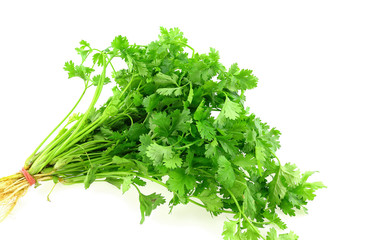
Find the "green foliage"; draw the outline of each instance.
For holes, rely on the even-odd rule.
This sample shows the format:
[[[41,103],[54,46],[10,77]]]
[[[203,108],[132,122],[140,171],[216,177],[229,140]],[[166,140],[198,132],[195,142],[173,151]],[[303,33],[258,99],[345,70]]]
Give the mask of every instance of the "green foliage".
[[[209,53],[198,54],[188,45],[188,41],[178,28],[170,29],[161,28],[159,39],[146,45],[131,44],[126,37],[117,36],[105,50],[94,49],[84,40],[76,50],[81,57],[82,64],[77,65],[69,60],[64,66],[69,78],[78,77],[83,79],[88,89],[95,87],[95,94],[91,104],[84,114],[75,115],[51,143],[31,158],[30,173],[37,174],[45,168],[54,168],[53,177],[68,184],[84,183],[86,189],[96,180],[105,181],[117,187],[124,193],[134,186],[138,190],[142,222],[158,206],[165,203],[164,197],[158,194],[144,195],[139,190],[148,181],[160,184],[173,194],[169,203],[171,208],[179,204],[193,203],[204,208],[215,216],[224,213],[231,213],[235,219],[225,222],[223,236],[225,240],[250,240],[265,239],[269,240],[298,239],[294,233],[278,235],[273,225],[286,230],[286,224],[282,222],[277,213],[280,210],[293,217],[296,209],[306,210],[306,203],[315,198],[315,191],[325,186],[319,182],[310,183],[306,180],[315,172],[301,173],[294,164],[289,163],[282,165],[274,153],[280,148],[280,132],[261,120],[244,108],[246,92],[256,87],[258,80],[250,69],[242,69],[235,63],[228,69],[219,62],[220,53],[211,47]],[[109,99],[100,107],[95,106],[104,85],[110,83],[116,84]],[[128,67],[120,69],[113,65],[115,57],[123,60]],[[263,236],[259,229],[271,225],[267,236]],[[92,58],[92,67],[86,65],[88,57]],[[111,76],[107,76],[107,72],[112,72]]]
[[[158,206],[165,203],[165,199],[159,194],[154,193],[149,195],[145,195],[141,193],[139,193],[139,198],[141,214],[141,225],[145,220],[145,216],[150,216],[152,212],[152,210],[156,209]]]
[[[235,181],[235,175],[234,170],[231,164],[224,156],[220,156],[217,160],[218,164],[217,178],[218,182],[226,188],[231,188],[233,185]]]
[[[171,171],[169,174],[169,180],[167,181],[168,187],[168,189],[172,191],[181,196],[182,196],[192,191],[196,185],[196,180],[194,176],[186,174],[183,169],[178,169]]]

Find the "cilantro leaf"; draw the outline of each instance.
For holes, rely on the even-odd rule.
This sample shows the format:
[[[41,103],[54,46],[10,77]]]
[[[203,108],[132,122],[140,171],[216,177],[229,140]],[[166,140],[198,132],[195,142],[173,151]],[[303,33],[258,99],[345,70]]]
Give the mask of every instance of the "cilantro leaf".
[[[229,68],[228,75],[225,86],[231,91],[244,90],[251,89],[256,87],[258,82],[258,78],[253,75],[251,70],[245,69],[247,70],[241,69],[239,69],[238,65],[239,64],[235,63]]]
[[[163,196],[159,194],[154,193],[149,195],[145,195],[141,193],[139,193],[139,198],[141,214],[141,222],[139,223],[143,224],[144,221],[146,216],[150,216],[153,210],[157,208],[160,205],[165,203],[165,200]]]
[[[99,53],[95,53],[92,58],[94,64],[97,64],[97,66],[102,66],[103,64],[103,58],[104,58],[103,54]]]
[[[237,230],[237,222],[235,221],[226,221],[224,224],[222,235],[224,240],[234,240],[235,234]]]
[[[164,160],[164,164],[167,168],[172,169],[176,168],[181,167],[183,160],[179,157],[181,156],[175,155],[174,157],[170,158],[165,158]]]
[[[211,125],[209,121],[203,120],[205,121],[200,121],[196,122],[196,125],[199,132],[202,138],[210,141],[214,139],[216,135],[216,131],[214,127]]]
[[[242,109],[240,105],[238,103],[232,102],[227,96],[224,105],[220,114],[221,114],[225,115],[223,116],[229,119],[234,120],[238,118],[240,113]]]
[[[113,185],[122,191],[123,194],[129,190],[132,183],[132,177],[130,176],[126,177],[118,178],[114,178],[110,177],[106,178],[106,182],[107,182]]]
[[[171,85],[173,84],[177,86],[177,82],[178,76],[174,74],[171,76],[164,74],[160,72],[153,77],[153,81],[157,84],[163,86]]]
[[[277,236],[277,230],[276,232],[275,228],[271,228],[267,235],[267,236],[266,240],[298,240],[299,237],[294,233],[292,232],[284,234],[279,234],[281,235]]]
[[[281,203],[281,201],[284,197],[287,191],[287,189],[284,185],[282,181],[282,173],[281,166],[279,166],[277,171],[275,175],[269,185],[270,186],[270,190],[269,201],[272,203],[276,204],[276,205]]]
[[[157,166],[158,165],[162,164],[163,159],[170,159],[172,158],[174,153],[173,152],[171,148],[171,146],[163,146],[157,144],[157,143],[153,143],[147,147],[147,151],[146,153],[149,158],[153,161],[153,165]]]
[[[206,206],[208,210],[208,211],[215,212],[219,211],[223,206],[223,203],[221,198],[217,196],[217,194],[208,189],[205,189],[205,190],[201,192],[199,196],[196,197],[201,200]]]
[[[98,166],[94,165],[92,165],[89,169],[86,175],[86,177],[84,181],[84,185],[85,189],[88,189],[93,182],[94,182],[96,178],[96,174],[98,169]]]
[[[94,71],[94,69],[80,65],[76,65],[71,61],[65,63],[64,70],[68,72],[68,78],[79,77],[83,79],[84,81],[88,81],[89,80],[88,78],[90,74]]]
[[[220,125],[224,125],[225,123],[225,119],[227,119],[234,120],[238,118],[240,113],[242,109],[240,105],[238,103],[232,102],[226,95],[226,99],[224,103],[221,111],[217,118],[216,117],[215,123]]]
[[[95,86],[97,86],[100,80],[101,80],[101,76],[100,74],[95,76],[92,78],[92,84]],[[104,82],[104,84],[107,84],[111,82],[109,78],[107,77],[105,77]]]
[[[168,96],[172,95],[177,96],[183,95],[182,94],[182,89],[181,87],[178,87],[174,88],[161,88],[157,89],[157,93],[161,95]]]
[[[230,162],[223,156],[220,156],[217,160],[218,165],[219,165],[217,173],[217,179],[221,185],[222,183],[222,185],[227,188],[231,188],[233,185],[235,181],[235,174]]]
[[[216,139],[214,139],[210,144],[206,144],[205,147],[205,156],[208,158],[214,157],[218,155],[218,153],[217,149],[218,143]]]
[[[192,122],[192,118],[189,109],[185,109],[182,111],[176,110],[171,113],[172,122],[172,126],[171,131],[180,131],[186,133],[189,129]]]
[[[296,166],[294,164],[286,163],[282,168],[282,175],[284,178],[286,183],[290,186],[294,186],[298,185],[301,180],[300,175],[300,173]]]
[[[184,195],[188,192],[192,190],[193,190],[196,185],[196,181],[194,177],[191,175],[187,175],[184,171],[183,169],[175,169],[169,173],[169,178],[167,181],[168,186],[170,190],[179,194],[180,195]]]
[[[123,51],[127,49],[129,47],[129,43],[126,37],[122,37],[120,34],[119,36],[115,37],[113,41],[111,43],[111,47],[115,50]]]
[[[154,131],[153,132],[160,136],[167,137],[170,135],[170,128],[171,120],[169,116],[164,112],[162,113],[154,113],[150,119],[150,129]]]

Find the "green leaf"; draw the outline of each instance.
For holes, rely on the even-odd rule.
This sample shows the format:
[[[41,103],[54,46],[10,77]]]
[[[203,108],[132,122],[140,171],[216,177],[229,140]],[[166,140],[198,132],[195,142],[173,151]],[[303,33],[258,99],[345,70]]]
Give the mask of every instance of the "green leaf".
[[[299,170],[296,169],[296,166],[289,163],[288,163],[283,166],[277,166],[277,171],[273,179],[270,184],[270,201],[275,203],[276,204],[280,204],[282,199],[284,198],[288,187],[292,187],[297,185],[301,182],[300,174]]]
[[[161,99],[159,95],[157,94],[153,94],[143,99],[143,105],[145,108],[146,112],[152,112],[157,106],[160,103]]]
[[[291,231],[292,232],[290,232],[286,234],[280,234],[279,239],[280,240],[298,240],[299,238],[295,233]]]
[[[114,163],[120,165],[131,163],[132,161],[123,157],[115,156],[112,158],[112,163]]]
[[[258,140],[255,149],[255,156],[257,161],[259,174],[262,175],[263,171],[263,166],[266,160],[265,151],[265,149],[262,144],[261,145],[259,141]]]
[[[238,155],[234,158],[233,162],[235,165],[240,167],[246,170],[248,170],[257,165],[257,162],[253,154],[249,153],[245,155],[245,157],[242,155]]]
[[[196,185],[196,179],[191,175],[187,175],[183,169],[175,169],[169,173],[169,178],[167,181],[168,186],[169,190],[170,190],[179,194],[180,195],[184,195],[190,191],[193,190]]]
[[[281,166],[278,166],[277,171],[275,175],[269,185],[270,192],[269,195],[269,201],[277,205],[281,203],[281,201],[284,197],[287,191],[287,189],[282,182],[282,178],[281,180],[282,175],[281,171]]]
[[[132,179],[133,183],[137,184],[139,186],[145,186],[146,184],[147,183],[138,177],[136,177]]]
[[[188,95],[187,102],[188,100],[189,104],[191,104],[193,99],[194,94],[192,86],[192,83],[190,83],[190,89]]]
[[[218,143],[216,139],[214,139],[210,144],[206,144],[205,147],[206,151],[205,152],[205,156],[208,158],[216,157],[218,155],[218,151],[217,149]]]
[[[178,88],[161,88],[157,89],[157,91],[156,92],[161,95],[168,96],[172,95],[177,96],[183,95],[182,94],[182,88],[180,87],[176,87]]]
[[[127,133],[127,136],[129,140],[134,141],[138,141],[140,136],[143,134],[149,133],[148,132],[148,130],[144,124],[136,123],[129,128],[129,129]]]
[[[201,200],[206,207],[208,211],[215,212],[217,212],[223,208],[222,198],[218,197],[216,193],[211,190],[207,189],[203,190],[201,193],[197,198]]]
[[[179,155],[175,155],[174,157],[170,158],[165,158],[164,160],[164,164],[167,168],[172,169],[176,168],[181,167],[182,163],[182,160]]]
[[[281,230],[285,230],[287,227],[287,226],[281,219],[276,212],[267,211],[266,210],[263,214],[264,217],[274,224],[278,226]]]
[[[141,219],[140,224],[143,224],[144,221],[146,216],[150,216],[153,210],[157,208],[160,205],[165,203],[165,200],[163,196],[159,194],[154,193],[149,195],[145,195],[141,193],[139,193],[139,198],[141,215]]]
[[[225,117],[229,119],[234,120],[238,118],[240,113],[242,109],[240,105],[238,103],[232,102],[227,96],[223,107],[221,112],[224,116]]]
[[[100,74],[95,76],[92,78],[92,84],[95,86],[99,85],[98,84],[102,79],[101,80],[101,76]],[[105,77],[104,81],[104,85],[109,83],[111,82],[109,78],[107,77]]]
[[[110,177],[105,180],[106,181],[121,190],[123,194],[129,190],[132,182],[132,178],[131,176],[127,176],[127,177],[116,178]]]
[[[153,132],[159,136],[168,137],[170,134],[170,128],[171,120],[169,116],[167,116],[166,112],[162,112],[158,113],[153,113],[150,119],[150,128]]]
[[[127,53],[125,61],[128,67],[128,71],[131,72],[133,71],[133,69],[135,61],[129,54],[128,54]]]
[[[126,37],[123,37],[120,35],[114,38],[114,39],[111,43],[111,47],[116,50],[124,51],[125,50],[129,47],[129,43]]]
[[[194,120],[201,121],[199,120],[205,119],[207,118],[209,114],[207,114],[211,111],[207,108],[207,109],[204,108],[205,102],[203,99],[200,104],[197,108],[195,112],[193,118],[194,116]]]
[[[185,133],[189,131],[190,127],[191,122],[192,124],[192,119],[191,114],[189,109],[185,109],[181,112],[177,109],[170,114],[172,120],[172,124],[171,131],[180,131]]]
[[[247,230],[246,231],[244,235],[245,239],[248,240],[257,240],[261,237],[259,232],[255,229],[248,223],[246,223],[245,226]]]
[[[168,85],[172,84],[177,85],[177,82],[178,76],[174,74],[175,75],[170,76],[162,73],[161,72],[157,74],[153,77],[153,80],[156,84],[161,85]]]
[[[229,220],[229,221],[224,222],[224,225],[222,235],[224,240],[235,240],[235,234],[237,230],[237,223],[238,222]]]
[[[256,87],[259,79],[252,74],[252,70],[246,69],[247,70],[241,69],[239,69],[238,64],[234,63],[230,68],[228,72],[229,76],[228,78],[229,78],[226,82],[225,87],[231,91],[245,90],[254,88]]]
[[[255,217],[257,213],[256,204],[253,196],[255,196],[255,193],[251,192],[251,191],[248,185],[245,183],[247,185],[244,191],[243,196],[243,204],[246,214],[252,218],[256,218]]]
[[[233,156],[237,154],[239,151],[239,149],[235,146],[236,144],[236,142],[232,140],[228,139],[225,138],[221,136],[222,137],[218,137],[218,140],[223,150],[227,153]]]
[[[296,233],[291,232],[284,234],[279,234],[281,235],[277,236],[277,231],[273,228],[271,228],[267,235],[267,236],[266,240],[298,240],[299,237],[295,234]]]
[[[278,240],[277,232],[275,228],[271,228],[267,235],[267,236],[266,240]]]
[[[211,125],[209,121],[203,120],[204,121],[200,121],[196,122],[196,125],[199,132],[203,140],[204,139],[211,141],[215,138],[216,134],[216,132],[215,128]]]
[[[76,76],[76,74],[75,65],[73,61],[68,61],[70,62],[66,62],[64,66],[64,70],[68,72],[68,78],[71,78]]]
[[[85,40],[81,40],[80,43],[80,44],[82,47],[86,47],[90,48],[90,44],[86,41]]]
[[[282,168],[282,169],[281,173],[284,178],[286,182],[289,186],[295,186],[299,184],[301,180],[300,173],[300,172],[294,164],[286,163]]]
[[[95,53],[92,58],[94,64],[97,64],[97,66],[103,66],[104,56],[103,54],[99,53]]]
[[[147,151],[146,153],[149,158],[153,161],[153,165],[156,166],[161,165],[164,158],[165,159],[170,159],[172,158],[174,153],[173,152],[171,146],[163,146],[157,144],[157,143],[153,143],[147,147]]]
[[[220,184],[224,186],[226,188],[231,188],[233,185],[235,181],[235,174],[233,168],[231,164],[224,156],[220,156],[217,160],[218,165],[219,165],[216,178]]]
[[[147,148],[151,145],[152,141],[151,137],[149,135],[145,134],[144,134],[139,137],[139,140],[141,144],[139,148],[138,148],[141,154],[146,155]]]
[[[84,185],[85,189],[88,189],[93,182],[95,181],[96,177],[95,175],[98,169],[98,166],[94,165],[92,165],[89,169],[86,176],[84,181]]]
[[[144,76],[143,77],[148,75],[148,71],[147,67],[145,63],[136,61],[135,64],[136,62],[137,71],[138,69],[138,73],[140,76]]]
[[[76,50],[79,55],[80,53],[83,62],[84,62],[89,54],[90,53],[93,51],[89,50],[84,50],[84,48],[75,48],[75,50]]]
[[[88,81],[88,78],[90,74],[94,71],[94,69],[80,65],[76,65],[71,61],[67,62],[66,62],[64,66],[64,70],[68,72],[68,78],[79,77],[83,79],[84,81]]]
[[[142,105],[143,101],[143,97],[142,94],[141,94],[138,92],[134,92],[133,95],[134,100],[133,101],[134,105],[138,107]]]
[[[225,119],[227,119],[234,120],[238,118],[240,113],[242,110],[242,108],[240,104],[233,102],[226,96],[226,99],[221,111],[215,121],[216,124],[222,125],[225,123]]]
[[[130,176],[126,177],[121,178],[123,179],[123,182],[121,188],[123,194],[129,190],[132,183],[132,177]]]
[[[297,194],[304,200],[307,201],[307,200],[312,201],[316,196],[315,191],[317,191],[319,189],[326,188],[326,186],[321,182],[311,182],[313,183],[306,182],[305,175],[304,176],[303,174],[304,178],[300,185],[297,186],[294,191]]]

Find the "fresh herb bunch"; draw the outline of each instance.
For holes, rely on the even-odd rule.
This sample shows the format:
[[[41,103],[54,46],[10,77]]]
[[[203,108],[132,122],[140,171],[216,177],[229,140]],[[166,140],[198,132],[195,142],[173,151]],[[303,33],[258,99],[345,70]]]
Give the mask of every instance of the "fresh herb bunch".
[[[281,164],[275,153],[280,146],[279,141],[280,132],[263,122],[244,108],[246,90],[256,88],[258,80],[249,69],[240,69],[236,63],[228,69],[219,62],[219,52],[212,48],[208,54],[198,54],[187,44],[187,40],[177,28],[168,30],[162,27],[159,39],[147,45],[130,44],[126,37],[119,36],[114,39],[109,47],[103,50],[93,48],[85,41],[80,41],[80,47],[76,49],[82,60],[79,66],[70,60],[64,67],[70,78],[78,77],[84,81],[84,91],[74,107],[26,161],[25,168],[38,181],[52,180],[66,184],[84,183],[86,190],[95,180],[102,180],[114,185],[124,193],[132,187],[138,190],[142,223],[153,210],[166,201],[162,195],[155,193],[144,195],[140,190],[149,180],[165,187],[173,194],[169,202],[171,208],[179,204],[192,203],[204,208],[214,216],[224,213],[232,214],[234,219],[225,222],[223,236],[225,240],[242,239],[298,239],[293,232],[278,235],[274,227],[284,230],[287,226],[279,217],[279,211],[294,217],[297,208],[306,211],[307,201],[314,199],[316,190],[325,187],[321,182],[306,182],[314,172],[301,173],[293,163]],[[10,211],[29,186],[23,176],[19,173],[0,180],[1,202],[9,205],[4,216]],[[95,93],[86,113],[75,115],[74,111],[88,89],[95,86]],[[96,104],[105,84],[110,83],[112,78],[115,85],[108,101],[97,109]],[[122,59],[126,64],[125,68],[122,63],[114,64],[115,59]],[[52,141],[46,142],[56,131],[60,131]],[[270,226],[268,232],[260,229]]]

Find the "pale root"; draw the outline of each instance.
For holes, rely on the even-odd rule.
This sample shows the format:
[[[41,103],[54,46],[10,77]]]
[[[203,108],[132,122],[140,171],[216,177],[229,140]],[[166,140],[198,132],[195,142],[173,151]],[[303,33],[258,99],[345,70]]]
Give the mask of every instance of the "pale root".
[[[10,213],[16,205],[19,199],[25,195],[27,191],[30,186],[26,178],[20,173],[18,173],[13,175],[6,177],[0,179],[0,222],[4,220]],[[39,174],[34,176],[33,176],[37,182],[45,180],[49,180],[51,179],[50,175]]]

